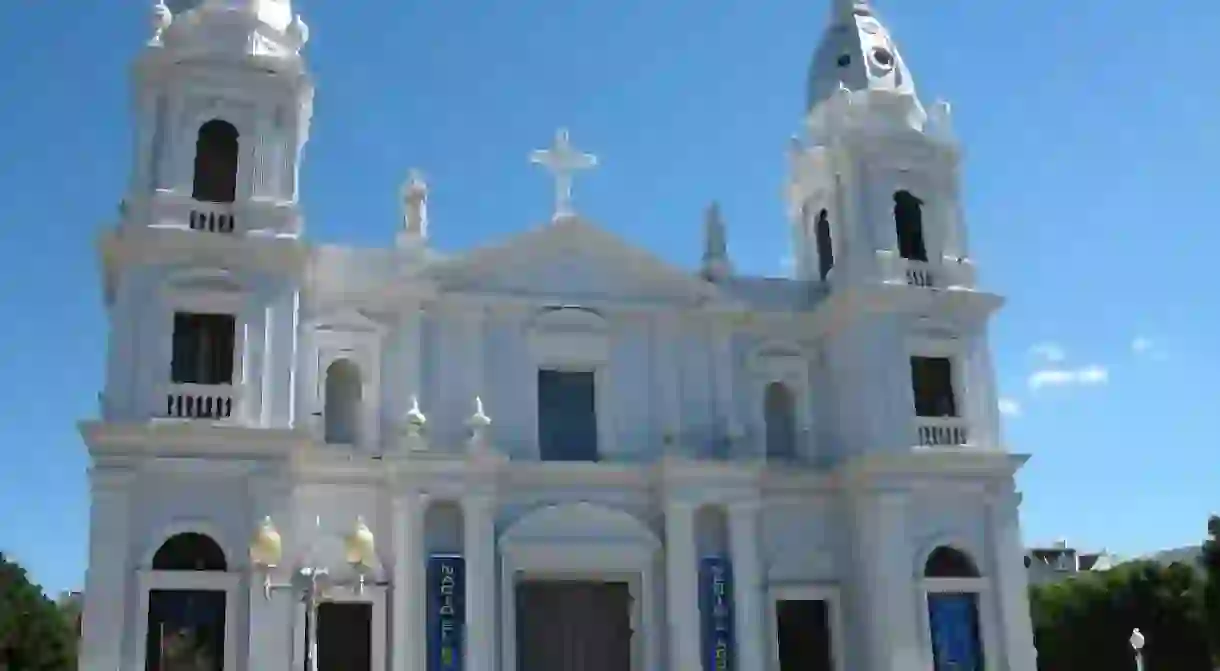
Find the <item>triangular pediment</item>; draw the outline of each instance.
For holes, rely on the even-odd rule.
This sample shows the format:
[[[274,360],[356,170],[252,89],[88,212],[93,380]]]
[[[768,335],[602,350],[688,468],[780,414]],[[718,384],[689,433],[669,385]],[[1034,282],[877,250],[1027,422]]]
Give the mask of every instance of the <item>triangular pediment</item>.
[[[370,318],[358,310],[350,309],[341,309],[323,313],[311,321],[313,326],[317,331],[335,331],[365,333],[381,333],[386,329],[382,324]]]
[[[650,253],[627,243],[620,238],[583,220],[571,219],[550,224],[514,237],[499,245],[476,250],[449,260],[432,270],[438,286],[445,291],[561,299],[565,301],[596,300],[643,302],[673,304],[697,304],[718,298],[719,293],[715,286],[699,277],[672,266]]]

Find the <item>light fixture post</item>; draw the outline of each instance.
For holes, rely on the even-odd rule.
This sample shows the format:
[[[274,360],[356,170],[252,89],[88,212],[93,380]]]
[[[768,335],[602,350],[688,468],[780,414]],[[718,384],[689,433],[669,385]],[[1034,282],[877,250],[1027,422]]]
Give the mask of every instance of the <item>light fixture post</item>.
[[[262,577],[264,599],[270,600],[275,591],[287,591],[305,605],[306,646],[304,664],[305,671],[317,671],[317,609],[327,599],[327,591],[332,588],[350,588],[362,596],[369,581],[367,575],[375,557],[374,536],[361,518],[357,518],[355,528],[344,538],[346,562],[352,567],[355,577],[346,579],[334,579],[326,566],[301,566],[295,571],[291,580],[280,583],[274,582],[272,575],[282,559],[282,540],[268,516],[260,526],[250,546],[251,565]],[[373,581],[374,585],[386,585],[389,581]]]

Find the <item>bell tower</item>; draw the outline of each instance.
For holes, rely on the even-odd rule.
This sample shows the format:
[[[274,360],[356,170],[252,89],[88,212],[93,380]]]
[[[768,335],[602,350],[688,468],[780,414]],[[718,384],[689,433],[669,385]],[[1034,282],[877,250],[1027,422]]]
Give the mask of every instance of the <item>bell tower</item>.
[[[809,69],[805,137],[792,141],[788,201],[798,277],[836,287],[879,283],[902,283],[937,288],[973,286],[973,275],[960,216],[957,143],[952,134],[948,104],[938,102],[927,110],[919,99],[911,72],[891,35],[866,0],[833,0],[830,19]]]
[[[301,54],[309,33],[301,18],[292,14],[290,0],[161,0],[152,9],[152,35],[135,66],[136,146],[125,211],[125,226],[164,228],[185,228],[224,235],[296,238],[302,231],[297,205],[297,184],[301,152],[307,138],[312,108],[313,87]]]
[[[301,53],[309,34],[304,22],[292,13],[290,0],[158,0],[151,10],[151,35],[136,61],[133,75],[135,130],[133,166],[118,226],[104,233],[101,240],[106,304],[110,325],[108,367],[100,414],[108,421],[137,422],[164,418],[256,428],[292,427],[300,296],[307,259],[298,200],[298,171],[311,117],[313,87]]]

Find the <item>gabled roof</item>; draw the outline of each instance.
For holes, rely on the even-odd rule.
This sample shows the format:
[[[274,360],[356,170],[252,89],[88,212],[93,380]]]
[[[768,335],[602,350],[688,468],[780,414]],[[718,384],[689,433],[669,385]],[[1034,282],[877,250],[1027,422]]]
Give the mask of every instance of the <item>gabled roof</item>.
[[[586,298],[626,299],[634,301],[696,305],[721,299],[721,293],[715,285],[696,275],[671,266],[651,253],[629,244],[617,236],[578,217],[563,219],[512,237],[500,244],[471,251],[436,263],[427,271],[441,291],[503,293],[538,296],[552,295],[571,300]]]

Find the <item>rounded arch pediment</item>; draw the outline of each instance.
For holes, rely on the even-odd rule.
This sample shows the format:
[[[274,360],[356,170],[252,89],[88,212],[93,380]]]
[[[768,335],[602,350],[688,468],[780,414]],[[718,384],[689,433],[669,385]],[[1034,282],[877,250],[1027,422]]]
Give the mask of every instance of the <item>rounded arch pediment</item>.
[[[585,502],[580,503],[548,505],[525,514],[504,531],[500,542],[506,546],[581,541],[594,541],[598,543],[623,543],[646,546],[654,549],[660,547],[660,541],[646,526],[633,516],[623,511]]]
[[[577,306],[557,306],[540,310],[534,317],[531,323],[531,329],[537,331],[558,332],[605,333],[608,329],[607,322],[602,316],[593,310]]]
[[[971,577],[982,577],[986,576],[982,561],[984,557],[977,544],[969,541],[963,534],[943,533],[926,538],[922,543],[917,544],[916,551],[912,559],[912,573],[917,580],[929,579],[926,573],[930,560],[940,551],[952,551],[973,565],[976,575]]]

